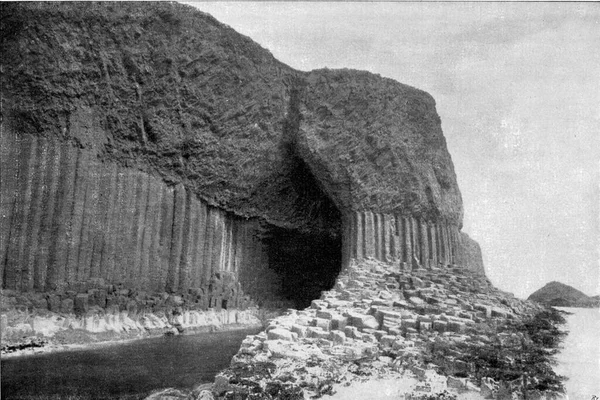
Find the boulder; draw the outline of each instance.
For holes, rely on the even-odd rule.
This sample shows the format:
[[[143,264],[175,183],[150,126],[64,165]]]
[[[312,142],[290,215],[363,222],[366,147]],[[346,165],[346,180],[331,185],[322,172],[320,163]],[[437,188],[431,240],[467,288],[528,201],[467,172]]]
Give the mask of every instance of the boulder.
[[[48,297],[48,309],[51,311],[56,313],[61,312],[61,298],[59,294],[49,294]]]
[[[448,331],[459,333],[464,331],[467,325],[463,322],[455,321],[448,321],[447,326]]]
[[[337,313],[333,310],[327,309],[329,310],[318,310],[316,314],[317,319],[318,318],[331,320],[336,314]]]
[[[435,321],[434,321],[432,326],[434,330],[441,333],[447,331],[448,329],[448,323],[445,321],[437,320]]]
[[[330,331],[332,326],[332,322],[330,319],[316,318],[315,318],[314,322],[314,326],[315,326],[324,330],[325,331]]]
[[[74,307],[74,302],[71,298],[66,298],[61,301],[60,310],[61,313],[70,314],[68,313],[73,313]]]
[[[351,325],[360,329],[379,329],[379,323],[375,317],[371,315],[362,314],[357,312],[348,312],[349,321]]]
[[[308,327],[307,330],[307,336],[311,338],[315,338],[320,339],[320,338],[327,339],[330,337],[330,333],[328,331],[324,331],[322,328],[316,327]]]
[[[334,330],[339,330],[343,331],[346,326],[347,326],[348,322],[348,317],[339,314],[335,314],[332,319],[331,322],[331,329]]]
[[[276,328],[268,331],[267,335],[267,339],[270,340],[275,340],[294,341],[294,338],[292,334],[293,333],[288,330],[283,328]]]
[[[338,331],[332,331],[330,336],[332,341],[336,344],[342,344],[345,342],[346,338],[346,336],[344,332]]]
[[[307,336],[308,328],[307,326],[303,325],[293,324],[291,330],[292,332],[297,334],[299,338],[303,338]]]
[[[422,306],[426,304],[427,304],[426,301],[418,297],[413,296],[408,299],[410,303],[414,304],[416,306]]]

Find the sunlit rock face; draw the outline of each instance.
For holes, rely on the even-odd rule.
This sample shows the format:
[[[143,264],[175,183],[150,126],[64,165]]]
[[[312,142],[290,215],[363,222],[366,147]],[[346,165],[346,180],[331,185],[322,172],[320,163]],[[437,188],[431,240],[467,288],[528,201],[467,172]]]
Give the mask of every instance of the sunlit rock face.
[[[249,304],[303,307],[334,283],[336,275],[353,259],[374,258],[408,269],[428,269],[457,263],[483,273],[479,247],[462,233],[462,202],[433,98],[423,91],[366,72],[345,70],[297,71],[277,61],[267,50],[206,14],[176,3],[136,4],[22,3],[3,5],[2,32],[2,124],[0,257],[2,286],[7,289],[59,293],[61,301],[90,290],[136,289],[145,293],[183,293],[186,306],[202,308],[243,307]],[[147,309],[163,306],[142,297],[134,300]]]

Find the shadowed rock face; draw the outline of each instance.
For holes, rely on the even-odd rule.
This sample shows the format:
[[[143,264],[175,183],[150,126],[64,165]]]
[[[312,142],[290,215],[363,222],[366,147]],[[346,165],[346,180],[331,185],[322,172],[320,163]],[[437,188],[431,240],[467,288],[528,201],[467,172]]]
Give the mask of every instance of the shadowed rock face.
[[[462,202],[433,99],[425,92],[367,72],[322,70],[304,73],[280,63],[265,49],[204,13],[183,5],[162,3],[144,4],[14,3],[2,5],[2,137],[2,216],[0,258],[4,286],[20,290],[52,290],[97,278],[151,290],[179,291],[197,287],[221,300],[231,288],[236,299],[244,292],[259,297],[270,291],[299,305],[330,286],[341,267],[353,258],[370,257],[419,269],[460,262],[483,273],[478,246],[462,233]],[[211,280],[231,275],[243,287],[211,285]],[[280,289],[265,289],[252,277],[258,274]],[[319,256],[322,264],[302,256],[311,251]],[[297,285],[311,295],[297,296]]]

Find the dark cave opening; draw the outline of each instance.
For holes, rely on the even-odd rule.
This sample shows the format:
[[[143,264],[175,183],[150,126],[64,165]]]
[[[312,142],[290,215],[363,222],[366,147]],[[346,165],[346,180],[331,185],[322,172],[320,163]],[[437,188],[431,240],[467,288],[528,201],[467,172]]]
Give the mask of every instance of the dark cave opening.
[[[267,240],[267,252],[269,259],[269,267],[276,271],[281,278],[280,296],[294,303],[295,308],[300,309],[308,307],[313,299],[318,299],[322,291],[331,289],[341,269],[341,238],[324,235],[307,234],[292,230],[270,226]]]
[[[301,309],[309,306],[312,300],[320,297],[321,292],[332,288],[341,269],[342,259],[342,223],[341,212],[321,187],[309,168],[300,157],[293,155],[289,175],[290,187],[294,200],[293,215],[293,228],[268,225],[263,227],[263,242],[266,246],[270,266],[281,278],[280,297],[293,302],[296,308]]]

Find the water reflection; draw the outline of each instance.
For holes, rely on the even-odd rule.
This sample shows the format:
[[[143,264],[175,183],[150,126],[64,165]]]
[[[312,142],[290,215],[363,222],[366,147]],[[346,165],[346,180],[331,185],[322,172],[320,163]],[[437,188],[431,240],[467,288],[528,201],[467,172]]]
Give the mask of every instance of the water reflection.
[[[153,338],[87,350],[68,351],[50,354],[2,360],[2,398],[8,399],[23,398],[35,398],[59,396],[62,398],[73,395],[91,399],[106,398],[125,398],[129,399],[142,398],[153,389],[167,387],[190,388],[199,383],[212,381],[217,372],[228,366],[231,358],[237,351],[244,337],[258,331],[254,329],[225,332]]]

